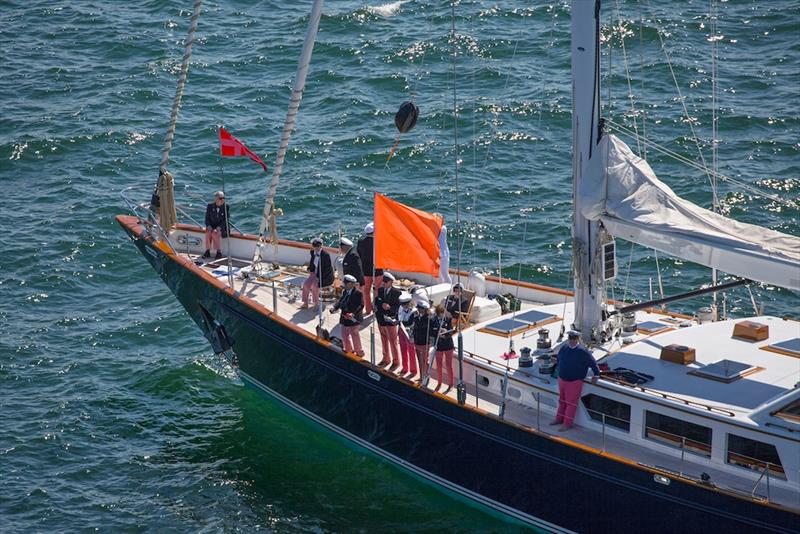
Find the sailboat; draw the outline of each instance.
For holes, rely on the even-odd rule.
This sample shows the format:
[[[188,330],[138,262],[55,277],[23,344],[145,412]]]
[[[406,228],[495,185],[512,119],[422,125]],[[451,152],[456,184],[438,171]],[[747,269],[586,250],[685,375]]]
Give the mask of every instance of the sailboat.
[[[628,306],[608,300],[604,287],[615,269],[614,238],[620,238],[741,277],[735,281],[688,293],[695,296],[754,281],[800,290],[800,238],[737,222],[680,199],[621,139],[608,132],[600,115],[600,0],[573,0],[571,8],[573,101],[573,215],[574,293],[526,282],[457,272],[472,297],[460,334],[458,388],[446,392],[376,364],[382,349],[371,342],[369,324],[359,331],[369,351],[363,356],[343,350],[336,342],[339,326],[320,325],[320,310],[300,310],[295,296],[310,252],[308,244],[277,238],[273,197],[269,197],[258,236],[231,231],[224,260],[202,260],[202,226],[170,221],[171,182],[162,159],[162,176],[157,187],[158,214],[151,205],[133,203],[134,215],[119,215],[116,220],[212,344],[214,351],[225,356],[246,383],[360,447],[436,485],[517,520],[551,532],[631,530],[648,531],[796,532],[800,521],[800,323],[793,319],[763,315],[741,319],[716,320],[663,311],[657,307],[669,298]],[[563,342],[565,326],[578,330],[605,371],[597,382],[585,380],[572,429],[561,434],[548,425],[556,413],[559,391],[553,372],[553,354]],[[282,140],[284,151],[301,96],[323,2],[315,1]],[[452,284],[440,284],[432,274],[394,270],[397,279],[412,280],[433,304],[452,294]],[[509,311],[490,298],[511,288],[518,301]],[[510,346],[519,348],[520,358],[507,358]]]

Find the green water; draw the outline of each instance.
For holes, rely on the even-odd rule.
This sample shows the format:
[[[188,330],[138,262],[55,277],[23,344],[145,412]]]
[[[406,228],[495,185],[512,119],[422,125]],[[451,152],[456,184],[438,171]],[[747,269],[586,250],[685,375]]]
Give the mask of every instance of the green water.
[[[76,0],[68,2],[0,2],[0,181],[3,185],[0,290],[5,304],[0,311],[0,523],[4,532],[100,530],[111,531],[513,531],[518,527],[462,502],[333,437],[232,380],[195,327],[112,219],[126,209],[117,191],[131,185],[151,187],[156,175],[192,2],[99,2]],[[495,270],[501,250],[503,275],[569,288],[570,141],[569,8],[562,2],[459,2],[456,24],[461,239],[456,228],[449,6],[446,2],[329,2],[325,8],[311,70],[279,192],[280,234],[292,238],[355,236],[368,220],[373,190],[448,218],[454,253],[463,239],[462,265]],[[224,184],[237,226],[249,232],[257,229],[268,178],[246,159],[219,161],[216,126],[224,125],[272,165],[307,19],[307,2],[234,2],[206,3],[170,165],[180,189],[188,185],[204,198]],[[800,195],[800,4],[793,0],[720,3],[719,169],[787,200]],[[657,38],[663,31],[677,78],[709,162],[711,46],[706,42],[708,1],[685,1],[659,6],[620,1],[609,76],[604,77],[605,115],[631,124],[624,58],[618,37],[623,32],[637,110],[646,109],[646,136],[697,160],[698,156]],[[800,235],[800,210],[720,184],[723,210],[737,219]],[[619,243],[622,273],[614,295],[646,299],[657,277],[654,253]],[[708,207],[711,197],[707,176],[655,154],[649,158],[657,174],[681,195]],[[667,294],[709,282],[708,269],[660,256],[659,265]],[[402,138],[396,156],[384,165],[395,135],[392,118],[399,104],[413,96],[422,110],[418,126]],[[787,290],[754,286],[754,297],[771,314],[798,314],[800,298]],[[739,288],[728,296],[729,313],[751,314],[750,294]],[[709,300],[699,298],[678,308],[690,312]],[[617,2],[605,2],[606,25]]]

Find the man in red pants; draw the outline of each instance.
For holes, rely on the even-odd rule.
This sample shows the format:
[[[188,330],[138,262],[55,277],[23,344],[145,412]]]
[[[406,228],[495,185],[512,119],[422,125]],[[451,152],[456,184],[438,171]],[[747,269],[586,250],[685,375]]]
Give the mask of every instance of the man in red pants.
[[[590,367],[593,372],[592,384],[596,382],[600,372],[595,360],[587,348],[579,344],[580,334],[575,331],[570,331],[568,335],[568,343],[561,346],[559,350],[557,363],[559,392],[559,403],[556,417],[549,425],[561,425],[558,430],[565,431],[571,428],[573,424],[576,410],[580,399],[584,379]]]

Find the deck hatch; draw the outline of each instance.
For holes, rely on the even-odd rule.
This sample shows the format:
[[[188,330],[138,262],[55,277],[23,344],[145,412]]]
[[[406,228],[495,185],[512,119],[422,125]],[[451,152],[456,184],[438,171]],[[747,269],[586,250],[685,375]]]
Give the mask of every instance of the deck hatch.
[[[759,370],[759,367],[744,363],[726,359],[724,359],[692,371],[688,374],[690,374],[726,383],[730,383]]]
[[[761,348],[765,350],[781,354],[800,358],[800,337],[793,338],[769,345]]]
[[[482,327],[480,331],[502,336],[512,336],[530,329],[534,327],[557,319],[557,315],[536,310],[528,310],[524,312],[517,313],[512,317],[507,317],[499,319]]]

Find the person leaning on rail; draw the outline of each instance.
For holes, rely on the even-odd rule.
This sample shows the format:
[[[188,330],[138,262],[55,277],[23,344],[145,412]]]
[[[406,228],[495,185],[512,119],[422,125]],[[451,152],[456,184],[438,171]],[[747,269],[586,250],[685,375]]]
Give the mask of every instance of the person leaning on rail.
[[[557,367],[559,390],[559,403],[556,417],[549,425],[561,425],[558,430],[565,431],[572,427],[584,380],[589,368],[593,371],[592,383],[596,383],[600,372],[595,360],[589,350],[579,343],[580,333],[571,330],[568,334],[568,342],[562,345],[558,353]]]
[[[221,238],[228,238],[228,232],[229,208],[225,201],[225,196],[222,191],[218,191],[214,194],[215,200],[207,205],[205,216],[205,245],[206,249],[203,255],[204,258],[210,258],[212,249],[216,250],[215,260],[222,258],[221,245]]]

